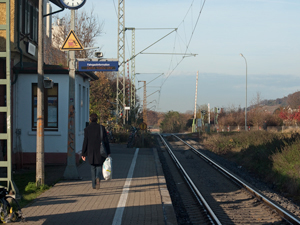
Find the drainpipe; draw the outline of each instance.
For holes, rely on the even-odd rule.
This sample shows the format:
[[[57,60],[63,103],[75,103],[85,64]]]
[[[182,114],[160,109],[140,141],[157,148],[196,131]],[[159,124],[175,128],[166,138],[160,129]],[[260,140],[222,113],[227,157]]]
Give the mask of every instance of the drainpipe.
[[[20,0],[17,0],[18,9],[17,18],[17,29],[18,27],[17,36],[17,47],[20,52],[20,70],[24,69],[23,68],[23,58],[22,60],[23,53],[22,49],[20,47]],[[11,85],[14,85],[17,81],[19,73],[19,70],[16,70],[15,73],[15,78],[13,82],[12,81]]]

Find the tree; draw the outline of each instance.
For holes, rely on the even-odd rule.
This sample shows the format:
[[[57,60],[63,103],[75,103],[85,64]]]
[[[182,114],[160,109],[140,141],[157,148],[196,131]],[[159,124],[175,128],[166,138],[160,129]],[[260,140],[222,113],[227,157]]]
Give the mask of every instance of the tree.
[[[99,21],[98,16],[94,14],[94,7],[91,11],[87,12],[83,9],[78,10],[75,17],[75,33],[84,48],[91,47],[95,47],[96,39],[98,37],[101,35],[104,23]],[[47,45],[48,51],[51,56],[48,61],[49,64],[60,64],[65,65],[66,59],[65,61],[61,59],[61,54],[56,55],[57,51],[63,44],[63,42],[67,37],[70,31],[70,17],[65,14],[62,18],[56,17],[57,21],[58,21],[56,26],[53,26],[52,47],[48,47],[52,45]],[[81,51],[76,51],[75,54],[76,58],[87,58],[92,57],[95,50],[83,50]],[[65,59],[67,58],[67,53],[62,53]]]
[[[67,66],[67,60],[66,53],[62,51],[54,46],[53,46],[50,38],[46,36],[44,39],[44,46],[43,44],[44,50],[44,60],[45,64]]]
[[[148,110],[147,111],[147,125],[149,126],[153,126],[157,124],[159,117],[158,118],[158,113],[156,111]]]
[[[96,74],[99,78],[99,80],[91,82],[90,85],[90,113],[95,113],[99,116],[100,120],[100,122],[109,121],[113,120],[113,117],[111,111],[114,111],[114,107],[112,103],[114,102],[112,89],[111,86],[111,82],[104,73],[98,72]]]
[[[294,121],[299,122],[300,120],[300,105],[299,108],[295,113],[294,111],[292,116]]]
[[[280,112],[279,113],[279,117],[284,121],[286,125],[290,125],[294,124],[297,125],[297,122],[300,122],[300,105],[298,110],[294,110],[290,108],[284,107],[286,108],[281,108]]]
[[[117,73],[113,72],[96,72],[96,74],[99,78],[99,80],[90,83],[90,112],[95,113],[101,118],[101,122],[111,121],[113,124],[116,119],[115,110],[116,112],[116,87]],[[139,123],[138,117],[137,119],[135,115],[138,115],[139,103],[139,99],[137,96],[136,101],[136,106],[130,112],[128,119],[128,123],[135,126]],[[119,130],[120,126],[116,124],[112,125]],[[128,102],[128,95],[126,99],[127,100],[126,105]]]
[[[160,127],[162,131],[162,132],[167,133],[176,133],[180,131],[181,127],[180,120],[180,116],[179,112],[173,111],[168,111],[170,112],[166,113],[164,118],[161,124],[160,123]]]
[[[297,109],[298,109],[298,108],[300,105],[300,91],[298,91],[292,94],[288,95],[287,99],[287,103],[289,107],[290,105],[291,109]]]
[[[245,114],[244,110],[242,110],[240,106],[239,106],[233,114],[234,114],[233,116],[235,119],[235,126],[244,126],[245,122]]]
[[[186,113],[184,114],[180,113],[176,111],[169,111],[169,112],[164,114],[164,117],[160,124],[160,128],[162,132],[166,133],[176,133],[185,131],[188,129],[187,125],[190,118],[191,118],[191,114]]]
[[[283,123],[282,119],[279,118],[278,114],[266,114],[265,117],[265,121],[267,121],[267,126],[281,126]]]
[[[258,127],[263,125],[264,117],[264,113],[262,109],[262,103],[261,105],[262,100],[260,92],[257,92],[255,97],[252,99],[251,104],[250,110],[249,113],[249,125],[255,125]]]

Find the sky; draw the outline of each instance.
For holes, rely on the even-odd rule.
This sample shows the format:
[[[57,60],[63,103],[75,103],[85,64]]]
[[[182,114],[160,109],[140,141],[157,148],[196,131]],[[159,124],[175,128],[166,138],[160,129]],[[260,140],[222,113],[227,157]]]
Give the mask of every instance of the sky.
[[[165,36],[161,41],[136,56],[135,61],[136,67],[136,88],[142,87],[141,81],[147,81],[147,98],[148,108],[161,112],[174,111],[185,112],[189,110],[194,110],[197,72],[199,73],[197,95],[197,104],[202,105],[210,103],[210,107],[246,107],[246,88],[248,107],[259,93],[261,99],[274,99],[281,98],[300,90],[300,0],[294,0],[170,0],[155,0],[151,1],[139,0],[125,0],[125,27],[135,27],[135,53],[138,53]],[[98,16],[99,22],[103,22],[103,34],[97,38],[97,43],[106,58],[117,58],[118,22],[117,14],[118,0],[86,0],[85,4],[79,11],[83,10],[88,11],[94,10],[94,14]],[[125,52],[126,58],[131,58],[131,31],[126,31],[125,42]],[[143,100],[143,87],[137,91],[139,98]],[[70,11],[66,10],[58,16],[70,15]],[[241,57],[240,52],[245,58]]]

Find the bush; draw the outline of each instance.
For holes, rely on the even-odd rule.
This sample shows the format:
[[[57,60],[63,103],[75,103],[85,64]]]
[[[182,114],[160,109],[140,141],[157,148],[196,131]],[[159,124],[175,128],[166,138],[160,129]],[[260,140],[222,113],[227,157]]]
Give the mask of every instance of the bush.
[[[280,183],[281,188],[292,195],[296,195],[296,194],[300,195],[300,151],[299,153],[300,145],[300,139],[298,139],[289,145],[285,145],[281,150],[277,149],[277,152],[270,157],[273,163],[274,178],[276,181],[276,183]]]
[[[47,185],[42,185],[38,187],[36,184],[37,183],[31,182],[29,182],[27,186],[25,188],[25,192],[30,193],[34,193],[39,191],[43,191],[49,189],[49,186]]]
[[[220,133],[212,135],[209,135],[206,139],[205,144],[207,144],[211,150],[217,153],[220,153],[225,154],[230,151],[234,150],[235,151],[240,151],[240,150],[249,148],[249,146],[258,146],[271,142],[275,139],[282,134],[267,133],[269,132],[259,131],[254,131],[252,132],[241,132],[237,133],[233,132],[225,133]]]
[[[210,135],[207,138],[204,142],[205,147],[218,154],[222,154],[230,160],[234,161],[238,164],[257,174],[262,179],[275,185],[279,191],[285,192],[287,193],[296,200],[300,201],[300,134],[296,133],[282,134],[271,133],[263,131],[258,131],[254,132],[249,132],[233,133]]]
[[[25,192],[29,193],[33,193],[37,191],[37,188],[36,183],[32,182],[29,182],[27,186],[25,188]]]

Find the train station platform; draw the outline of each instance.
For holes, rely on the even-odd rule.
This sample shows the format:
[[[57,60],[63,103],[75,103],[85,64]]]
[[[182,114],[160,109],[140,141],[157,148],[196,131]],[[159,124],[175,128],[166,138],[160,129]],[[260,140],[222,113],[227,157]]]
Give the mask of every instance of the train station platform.
[[[43,225],[64,225],[68,224],[77,225],[94,225],[98,224],[105,225],[154,225],[177,224],[176,218],[170,197],[167,188],[163,173],[156,149],[148,148],[134,149],[118,144],[111,144],[111,156],[113,160],[113,179],[108,181],[101,180],[100,186],[100,190],[92,189],[90,166],[86,161],[78,167],[78,174],[83,179],[77,180],[63,180],[57,183],[51,188],[38,197],[34,202],[22,209],[26,222],[18,222],[18,224]]]

